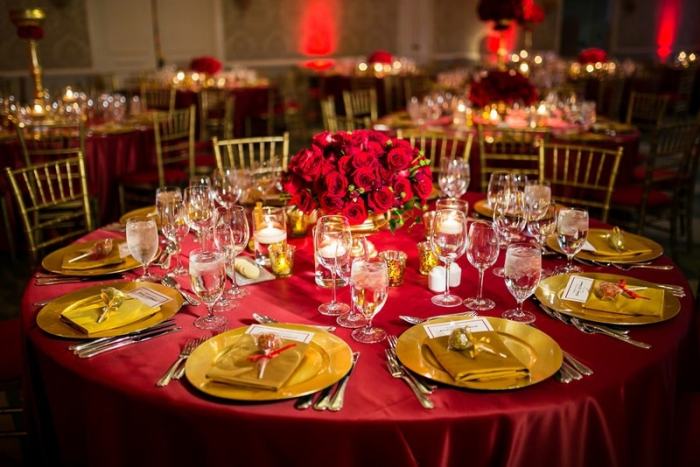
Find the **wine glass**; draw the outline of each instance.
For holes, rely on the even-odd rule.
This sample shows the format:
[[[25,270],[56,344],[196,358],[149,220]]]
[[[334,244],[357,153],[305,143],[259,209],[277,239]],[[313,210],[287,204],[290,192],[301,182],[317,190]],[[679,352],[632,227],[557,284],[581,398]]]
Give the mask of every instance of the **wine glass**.
[[[485,221],[478,220],[471,223],[468,230],[468,243],[466,254],[469,263],[477,269],[479,274],[479,291],[477,296],[465,299],[463,303],[470,309],[480,311],[485,311],[495,308],[495,301],[483,297],[483,286],[484,272],[496,262],[499,252],[499,243],[497,235],[492,225]]]
[[[211,178],[207,175],[203,175],[199,174],[190,177],[189,182],[189,187],[203,186],[209,189],[212,187]]]
[[[581,269],[572,264],[573,257],[581,250],[586,241],[589,225],[589,220],[588,213],[585,209],[569,208],[559,210],[557,218],[557,225],[556,229],[557,235],[557,240],[560,248],[567,255],[567,262],[565,266],[557,269],[557,273],[566,273],[579,272]]]
[[[331,302],[322,304],[317,308],[321,314],[329,316],[338,316],[350,312],[350,307],[346,304],[337,301],[336,279],[337,271],[350,261],[352,246],[352,238],[347,217],[330,214],[319,219],[315,228],[314,238],[315,252],[319,264],[331,272],[333,295]]]
[[[440,170],[438,180],[439,185],[442,191],[449,197],[454,198],[458,198],[466,193],[470,180],[470,167],[467,160],[459,158],[443,158],[440,162]]]
[[[361,313],[366,320],[365,326],[352,330],[351,336],[357,341],[363,343],[375,343],[383,341],[386,337],[386,331],[380,328],[372,327],[372,318],[383,308],[388,296],[388,285],[389,281],[387,265],[385,261],[379,258],[357,258],[352,262],[350,279],[351,289],[351,296],[353,309]]]
[[[454,209],[462,211],[468,215],[469,204],[467,201],[457,198],[440,198],[436,200],[435,208],[436,210],[445,209]]]
[[[538,246],[528,243],[514,243],[509,245],[506,253],[504,277],[507,288],[516,300],[517,304],[516,308],[505,311],[501,317],[511,320],[526,323],[531,323],[535,321],[535,315],[530,312],[523,310],[522,305],[525,299],[533,294],[541,278],[541,251]]]
[[[175,200],[163,204],[160,209],[161,227],[163,234],[169,242],[173,245],[174,249],[173,253],[176,259],[176,265],[170,275],[181,275],[186,272],[185,268],[181,265],[180,257],[182,240],[185,238],[189,231],[189,226],[187,222],[187,211],[182,200]]]
[[[153,281],[158,279],[148,273],[148,265],[155,259],[158,248],[158,232],[156,223],[153,218],[145,217],[134,217],[127,220],[126,233],[127,246],[132,256],[143,265],[144,270],[140,280],[145,281]]]
[[[548,181],[528,181],[523,190],[526,208],[530,210],[548,206],[551,202],[551,188]]]
[[[212,181],[212,193],[216,201],[222,206],[226,208],[232,207],[241,198],[243,184],[240,175],[237,170],[231,168],[221,169],[215,169]]]
[[[496,202],[505,197],[509,196],[511,185],[511,175],[509,172],[501,171],[496,171],[491,174],[487,189],[487,204],[492,209]]]
[[[552,202],[543,206],[538,204],[535,206],[530,205],[526,208],[527,216],[527,229],[539,246],[542,254],[545,254],[545,240],[556,231],[558,206]],[[547,277],[551,275],[552,271],[544,268],[542,272],[543,277]]]
[[[224,231],[227,237],[219,240],[222,244],[222,248],[227,254],[228,274],[232,282],[232,287],[223,297],[233,299],[238,299],[246,296],[248,292],[237,284],[235,269],[235,264],[236,258],[246,247],[250,238],[250,229],[245,209],[241,206],[234,206],[222,212],[217,223],[217,229],[225,227]]]
[[[225,268],[225,256],[223,252],[206,249],[194,249],[189,256],[189,272],[191,281],[192,289],[197,296],[206,304],[208,312],[206,316],[201,316],[194,321],[194,325],[199,329],[210,330],[219,329],[225,326],[228,321],[223,316],[215,315],[213,309],[214,305],[219,299],[223,292],[226,275]]]
[[[187,211],[187,217],[190,228],[197,233],[198,242],[202,245],[208,230],[213,226],[215,214],[213,204],[210,195],[210,189],[204,185],[194,185],[185,189],[184,194],[184,200]]]
[[[466,247],[467,241],[466,214],[462,211],[451,209],[443,209],[436,211],[433,221],[432,233],[430,240],[432,248],[438,258],[445,263],[445,290],[443,294],[433,296],[431,300],[435,305],[446,307],[453,307],[462,304],[462,299],[455,295],[450,294],[449,283],[449,273],[451,264],[463,254]]]
[[[182,192],[180,187],[174,186],[164,186],[156,189],[156,212],[160,215],[162,205],[174,201],[182,201]]]
[[[499,240],[500,248],[504,249],[511,243],[520,236],[520,233],[525,229],[527,222],[524,205],[524,198],[521,192],[513,191],[508,191],[506,195],[497,197],[493,209],[493,226],[498,236]],[[503,277],[503,268],[499,267],[492,270],[493,274],[499,277]]]

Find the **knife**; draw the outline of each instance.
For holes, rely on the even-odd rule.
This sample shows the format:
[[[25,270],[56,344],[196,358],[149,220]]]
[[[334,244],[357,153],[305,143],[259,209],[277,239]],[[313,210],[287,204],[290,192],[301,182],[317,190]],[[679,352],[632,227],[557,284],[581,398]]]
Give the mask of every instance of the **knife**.
[[[110,351],[137,343],[144,342],[153,338],[169,334],[180,330],[180,327],[170,328],[162,329],[156,332],[133,337],[127,337],[113,341],[97,348],[77,353],[80,358],[88,358]]]

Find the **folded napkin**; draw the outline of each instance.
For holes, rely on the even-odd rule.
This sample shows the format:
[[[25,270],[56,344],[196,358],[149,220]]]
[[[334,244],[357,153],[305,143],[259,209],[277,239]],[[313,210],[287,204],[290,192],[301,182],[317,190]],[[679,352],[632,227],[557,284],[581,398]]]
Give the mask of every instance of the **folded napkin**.
[[[116,308],[109,311],[103,323],[97,323],[98,318],[103,310],[105,303],[98,294],[75,302],[62,311],[61,318],[69,324],[89,336],[128,325],[152,316],[160,310],[159,306],[151,307],[134,298],[128,297]]]
[[[602,299],[595,293],[601,281],[596,280],[583,307],[591,310],[624,315],[635,316],[661,316],[663,312],[664,300],[664,291],[656,288],[638,288],[634,286],[626,286],[641,298],[631,298],[623,293],[618,294],[612,299]]]
[[[486,331],[472,334],[475,338],[480,340],[484,338],[488,339],[488,346],[496,352],[506,356],[504,357],[481,351],[472,359],[466,351],[448,350],[448,343],[449,335],[426,340],[426,344],[442,367],[450,374],[455,381],[462,382],[484,382],[499,379],[517,379],[527,377],[529,372],[527,367],[513,355],[495,331]]]
[[[74,258],[89,251],[95,242],[90,242],[85,244],[84,248],[72,251],[68,254],[63,256],[61,268],[64,270],[69,270],[80,271],[94,269],[117,264],[123,262],[123,259],[120,254],[120,242],[115,241],[111,252],[105,257],[98,259],[92,259],[89,257],[84,258],[71,263],[69,261]]]
[[[611,234],[611,231],[606,231],[599,234],[589,235],[587,240],[594,249],[593,254],[604,257],[615,257],[619,258],[632,257],[648,253],[652,251],[648,246],[637,238],[630,235],[623,235],[624,243],[624,250],[618,251],[612,246],[609,235]]]
[[[215,382],[259,389],[275,391],[280,389],[289,379],[302,362],[307,344],[296,341],[282,340],[283,346],[294,343],[294,347],[284,351],[268,361],[262,378],[258,379],[258,363],[248,358],[260,353],[254,336],[243,334],[231,345],[225,349],[215,361],[211,369],[207,372],[207,377]]]

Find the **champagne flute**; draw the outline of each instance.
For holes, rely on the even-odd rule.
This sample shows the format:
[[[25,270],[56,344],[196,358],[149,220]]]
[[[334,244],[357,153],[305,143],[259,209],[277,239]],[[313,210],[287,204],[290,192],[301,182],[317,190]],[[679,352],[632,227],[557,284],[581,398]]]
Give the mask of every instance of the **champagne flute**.
[[[478,220],[471,223],[468,230],[468,243],[466,254],[469,263],[477,269],[479,274],[479,291],[477,296],[465,299],[463,303],[470,309],[480,311],[485,311],[495,308],[495,301],[483,297],[483,286],[484,272],[496,262],[499,252],[499,244],[497,235],[492,225],[485,221]]]
[[[444,194],[452,198],[458,198],[464,195],[467,191],[470,180],[470,167],[468,161],[460,158],[443,158],[440,162],[440,170],[438,180],[439,185]]]
[[[189,272],[193,291],[207,306],[207,315],[199,317],[194,321],[194,325],[199,329],[208,330],[220,329],[226,325],[227,321],[223,316],[215,315],[213,309],[214,305],[219,299],[223,292],[226,274],[225,269],[225,256],[222,252],[205,249],[197,249],[190,252],[189,259]]]
[[[372,319],[383,307],[388,297],[388,285],[389,281],[387,265],[385,261],[379,258],[357,258],[352,262],[350,279],[352,304],[353,308],[363,315],[366,320],[366,325],[353,330],[351,336],[357,341],[363,343],[375,343],[383,341],[387,335],[385,330],[372,326]]]
[[[228,274],[232,282],[232,288],[225,295],[226,298],[233,299],[238,299],[245,296],[249,293],[237,284],[235,268],[235,262],[237,257],[246,247],[250,238],[250,229],[245,209],[241,206],[232,206],[221,214],[217,226],[225,226],[228,231],[228,236],[227,241],[223,248],[227,255]]]
[[[352,246],[352,238],[347,217],[338,215],[322,216],[317,223],[314,236],[315,253],[319,264],[331,272],[333,295],[331,302],[321,304],[317,309],[321,314],[329,316],[338,316],[350,312],[350,307],[346,304],[337,301],[336,275],[339,268],[350,261]]]
[[[530,312],[523,310],[522,306],[525,299],[533,294],[541,278],[541,251],[539,247],[535,245],[527,243],[514,243],[509,245],[506,253],[504,277],[507,288],[516,300],[517,304],[516,308],[505,311],[501,317],[511,320],[526,323],[531,323],[535,321],[536,317]]]
[[[559,211],[557,218],[557,225],[556,229],[557,235],[557,240],[560,248],[567,255],[567,262],[565,266],[557,269],[557,273],[565,273],[580,272],[581,269],[573,265],[572,261],[574,256],[581,250],[586,241],[589,225],[589,219],[587,210],[574,208],[566,208]]]
[[[451,263],[463,255],[467,242],[466,214],[462,211],[451,209],[443,209],[436,211],[433,221],[432,233],[430,240],[432,248],[436,255],[445,265],[445,290],[442,294],[433,296],[431,300],[435,305],[446,307],[453,307],[462,304],[462,299],[455,295],[451,294],[449,286],[450,282],[449,277]]]
[[[184,274],[186,270],[181,264],[180,254],[182,241],[189,232],[189,226],[187,222],[187,213],[183,200],[178,201],[171,201],[162,205],[160,212],[161,222],[161,229],[167,240],[173,245],[174,249],[173,255],[175,255],[176,261],[176,266],[170,274],[175,276]]]
[[[126,231],[126,237],[128,249],[133,257],[142,264],[144,269],[143,274],[139,280],[144,281],[154,281],[158,279],[148,273],[148,267],[155,258],[158,250],[158,232],[156,223],[153,218],[145,217],[134,217],[127,220]]]
[[[226,208],[231,208],[241,197],[243,183],[237,170],[231,168],[221,169],[215,169],[212,181],[212,193],[216,201],[222,206]]]
[[[210,192],[209,188],[203,185],[194,185],[185,189],[184,194],[184,200],[187,210],[187,217],[190,228],[197,233],[198,242],[202,245],[208,231],[213,226],[215,213],[213,204],[210,196]]]

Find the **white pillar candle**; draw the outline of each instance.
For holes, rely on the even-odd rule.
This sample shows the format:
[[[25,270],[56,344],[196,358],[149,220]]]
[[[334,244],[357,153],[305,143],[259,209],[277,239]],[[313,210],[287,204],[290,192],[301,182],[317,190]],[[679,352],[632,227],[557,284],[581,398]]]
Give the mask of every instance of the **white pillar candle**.
[[[429,275],[429,289],[434,292],[439,293],[445,291],[445,266],[436,266],[431,271]],[[450,288],[458,287],[461,283],[461,268],[455,263],[450,264]]]
[[[445,234],[457,234],[461,233],[464,227],[462,223],[456,219],[452,218],[447,218],[440,224],[439,231]]]
[[[258,230],[254,233],[255,239],[258,243],[265,244],[269,244],[278,243],[286,240],[287,236],[285,231],[276,227],[268,226]]]
[[[346,254],[346,250],[345,246],[336,241],[330,241],[330,242],[321,247],[318,251],[319,256],[326,258],[332,258],[344,256]]]

